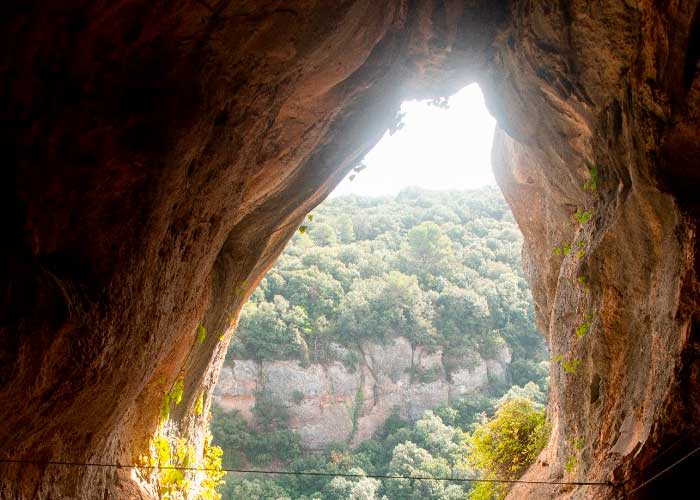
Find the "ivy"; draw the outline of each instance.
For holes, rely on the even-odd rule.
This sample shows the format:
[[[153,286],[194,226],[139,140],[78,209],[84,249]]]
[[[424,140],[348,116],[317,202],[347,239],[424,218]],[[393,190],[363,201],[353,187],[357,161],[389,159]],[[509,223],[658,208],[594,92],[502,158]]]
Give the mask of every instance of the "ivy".
[[[554,359],[554,361],[560,364],[566,373],[572,374],[576,374],[578,369],[581,364],[581,359],[576,358],[569,360],[564,359],[562,355],[557,355]]]
[[[189,439],[182,437],[169,439],[160,427],[148,443],[148,452],[140,456],[138,462],[137,473],[146,481],[155,483],[159,499],[183,499],[190,498],[194,480],[203,474],[203,478],[199,483],[198,498],[206,500],[220,500],[221,496],[215,489],[223,483],[222,459],[223,451],[219,446],[211,446],[211,433],[207,431],[201,458],[197,457],[195,445]],[[187,468],[198,469],[205,469],[201,472],[182,470]]]
[[[572,249],[570,244],[563,244],[562,246],[558,246],[554,248],[554,254],[558,256],[568,256],[571,252]]]
[[[589,221],[590,220],[592,216],[592,212],[588,210],[583,212],[580,208],[575,212],[574,216],[577,221],[582,225]]]
[[[204,391],[201,391],[196,403],[195,408],[195,412],[196,416],[201,416],[203,412],[204,404]]]
[[[584,182],[583,187],[584,191],[588,191],[593,192],[597,191],[598,186],[599,182],[599,174],[597,166],[591,166],[588,171],[589,175],[589,179]]]
[[[165,392],[164,399],[161,406],[161,411],[160,415],[161,419],[161,424],[169,419],[171,410],[173,404],[177,405],[181,403],[184,392],[184,372],[180,372],[178,379],[171,389]]]
[[[575,331],[576,337],[579,339],[583,338],[589,331],[590,329],[593,317],[591,313],[585,313],[583,317],[583,321],[578,326]]]

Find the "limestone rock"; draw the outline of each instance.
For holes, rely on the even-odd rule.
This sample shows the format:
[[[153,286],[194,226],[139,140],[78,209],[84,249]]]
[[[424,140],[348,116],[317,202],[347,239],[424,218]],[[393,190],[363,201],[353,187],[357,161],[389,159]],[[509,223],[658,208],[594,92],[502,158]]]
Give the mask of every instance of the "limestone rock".
[[[405,337],[397,337],[385,345],[367,342],[362,347],[364,356],[356,370],[351,370],[339,362],[302,366],[296,361],[267,361],[260,363],[248,360],[235,360],[232,366],[224,365],[214,393],[214,400],[226,411],[237,410],[254,426],[255,420],[251,411],[257,396],[261,394],[287,407],[290,416],[289,429],[299,432],[303,444],[310,449],[321,449],[333,443],[348,441],[355,445],[370,437],[394,411],[398,411],[401,416],[414,421],[422,417],[424,412],[458,399],[486,392],[496,376],[505,379],[511,355],[507,349],[499,351],[494,359],[486,360],[479,358],[476,365],[469,359],[469,365],[452,372],[450,381],[442,362],[442,349],[429,350],[419,345],[414,349]],[[429,379],[422,379],[418,374],[428,369]],[[357,425],[353,428],[353,414],[358,414]],[[337,346],[336,351],[346,350]]]

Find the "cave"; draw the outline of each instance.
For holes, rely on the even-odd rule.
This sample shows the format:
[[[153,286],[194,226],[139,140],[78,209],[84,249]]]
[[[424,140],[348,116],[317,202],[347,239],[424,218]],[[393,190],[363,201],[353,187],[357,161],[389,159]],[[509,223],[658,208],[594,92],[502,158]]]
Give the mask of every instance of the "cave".
[[[534,297],[538,324],[556,357],[580,363],[575,379],[552,367],[549,407],[553,430],[548,446],[522,479],[541,482],[561,479],[571,437],[584,440],[577,480],[615,483],[615,487],[521,484],[512,488],[508,498],[649,498],[690,487],[698,453],[647,486],[642,484],[699,446],[698,209],[700,150],[700,10],[697,2],[561,2],[458,0],[299,2],[117,0],[113,2],[38,0],[6,5],[2,22],[2,140],[11,158],[2,175],[3,212],[8,230],[2,250],[2,302],[0,320],[0,498],[152,498],[130,467],[60,466],[54,463],[133,465],[158,424],[164,389],[182,381],[181,401],[170,414],[169,433],[189,437],[201,451],[209,398],[240,308],[309,211],[323,200],[393,123],[402,100],[440,98],[472,82],[479,83],[498,125],[492,155],[496,178],[525,237],[523,264]],[[578,343],[574,333],[583,315],[590,313],[595,334]],[[582,228],[566,222],[583,207],[591,214]],[[552,250],[575,244],[565,257]],[[202,393],[204,412],[193,412]],[[199,342],[199,326],[211,333]]]

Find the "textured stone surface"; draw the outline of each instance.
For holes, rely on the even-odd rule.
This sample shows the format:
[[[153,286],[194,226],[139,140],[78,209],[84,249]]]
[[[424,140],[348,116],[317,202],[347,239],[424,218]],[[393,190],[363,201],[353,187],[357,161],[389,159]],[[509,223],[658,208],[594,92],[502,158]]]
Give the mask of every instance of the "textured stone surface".
[[[275,259],[298,224],[391,124],[402,98],[442,96],[478,79],[501,129],[493,152],[498,179],[525,235],[524,261],[537,305],[537,318],[555,354],[582,359],[576,378],[553,367],[549,413],[554,425],[553,439],[527,478],[560,479],[570,438],[584,438],[576,478],[628,480],[631,488],[696,445],[699,410],[697,236],[700,141],[699,22],[698,1],[587,1],[481,0],[232,2],[124,0],[31,0],[3,5],[0,54],[2,143],[7,159],[0,183],[5,242],[1,247],[0,376],[0,447],[3,455],[21,459],[132,462],[156,427],[163,390],[185,369],[185,398],[173,415],[171,431],[201,439],[202,420],[191,411],[203,386],[207,405],[241,301]],[[131,498],[144,495],[127,470],[2,465],[0,498]],[[610,489],[518,487],[511,498],[613,498]],[[585,239],[586,259],[554,259],[551,248],[575,237]],[[595,309],[594,329],[580,342],[572,334],[580,313]],[[601,184],[595,196],[583,191],[587,162],[601,166]],[[576,208],[587,205],[596,213],[583,230],[566,223]],[[672,488],[692,475],[681,470],[647,494],[673,496]],[[580,273],[587,274],[591,291],[585,295],[572,281]],[[200,321],[209,333],[205,344],[194,343]]]
[[[251,411],[259,392],[264,392],[275,401],[283,404],[288,408],[290,417],[289,428],[299,432],[304,445],[312,449],[321,449],[332,443],[347,442],[358,444],[372,435],[396,409],[403,418],[418,420],[425,411],[461,398],[486,392],[494,377],[501,376],[506,380],[510,354],[507,348],[501,349],[493,359],[485,360],[477,356],[472,360],[462,360],[469,364],[468,368],[452,364],[449,375],[442,363],[442,350],[429,351],[420,346],[413,348],[405,337],[398,337],[385,345],[365,343],[362,348],[365,355],[356,370],[350,370],[341,363],[313,364],[302,368],[297,361],[265,361],[235,360],[231,366],[223,365],[220,378],[214,390],[214,401],[225,410],[238,410],[251,423],[256,423]],[[425,381],[411,376],[413,362],[413,371],[438,368],[437,375]],[[357,426],[353,430],[353,416],[357,410]]]

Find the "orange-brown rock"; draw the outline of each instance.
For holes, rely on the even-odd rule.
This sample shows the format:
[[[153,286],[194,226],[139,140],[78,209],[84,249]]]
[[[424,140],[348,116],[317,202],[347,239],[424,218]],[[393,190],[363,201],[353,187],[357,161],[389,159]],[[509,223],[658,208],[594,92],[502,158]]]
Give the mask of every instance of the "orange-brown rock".
[[[524,260],[537,305],[538,320],[556,357],[581,363],[572,375],[553,365],[549,415],[555,427],[549,445],[526,479],[628,480],[627,491],[696,445],[700,408],[697,226],[700,179],[700,18],[697,1],[536,1],[514,0],[323,1],[135,0],[36,0],[3,5],[0,107],[8,164],[2,171],[2,201],[5,220],[0,325],[0,458],[85,462],[133,462],[155,428],[164,388],[185,371],[184,399],[172,416],[174,430],[201,440],[202,417],[192,412],[202,386],[207,405],[240,304],[281,250],[306,213],[318,203],[393,122],[402,98],[444,96],[469,82],[479,81],[501,129],[493,153],[499,182],[526,237]],[[147,495],[127,469],[0,464],[0,498],[132,498]],[[611,488],[526,486],[514,489],[511,498],[616,498]],[[683,466],[643,491],[649,498],[693,478]],[[596,191],[584,191],[588,164],[599,166],[600,178]],[[574,333],[584,314],[591,314],[591,327],[579,341]],[[555,245],[584,242],[566,257],[552,254]],[[584,226],[569,223],[577,208],[593,212]],[[563,463],[576,454],[576,472],[565,475]],[[200,322],[209,332],[204,343],[195,342]],[[571,451],[571,440],[582,440],[581,450]]]

